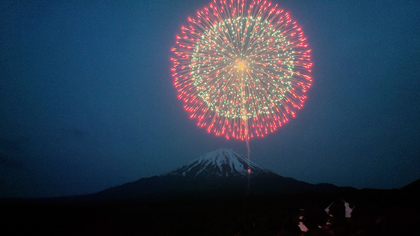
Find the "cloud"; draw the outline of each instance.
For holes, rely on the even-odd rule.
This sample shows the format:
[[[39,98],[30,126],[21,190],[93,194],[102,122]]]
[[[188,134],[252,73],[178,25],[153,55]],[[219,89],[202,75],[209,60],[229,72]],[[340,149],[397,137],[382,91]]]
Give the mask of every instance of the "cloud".
[[[8,156],[1,153],[0,154],[0,166],[2,166],[12,168],[22,168],[26,165],[23,164],[23,162],[16,160],[11,157]]]
[[[73,135],[77,137],[84,137],[86,133],[84,130],[78,129],[75,128],[75,129],[70,130]]]
[[[17,159],[16,156],[19,156],[23,149],[23,144],[29,139],[20,137],[21,138],[12,139],[8,139],[0,138],[0,166],[11,168],[21,168],[25,167],[24,163]]]
[[[62,134],[69,137],[74,137],[81,138],[85,137],[86,133],[86,131],[81,129],[69,127],[62,127],[61,130]]]
[[[10,140],[4,139],[0,139],[0,151],[7,152],[20,152],[21,150],[21,145],[23,141],[23,139]]]

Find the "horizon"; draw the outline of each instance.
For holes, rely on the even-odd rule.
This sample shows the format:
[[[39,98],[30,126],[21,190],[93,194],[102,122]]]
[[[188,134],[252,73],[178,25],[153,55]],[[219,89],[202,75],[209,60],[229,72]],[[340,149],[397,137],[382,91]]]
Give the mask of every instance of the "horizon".
[[[128,184],[155,177],[167,176],[174,172],[174,171],[182,169],[184,167],[192,164],[198,160],[205,158],[206,160],[211,159],[215,159],[217,156],[209,156],[209,154],[214,153],[220,150],[225,150],[232,151],[240,156],[239,157],[245,161],[247,161],[247,157],[241,153],[237,153],[234,149],[225,147],[219,148],[212,151],[206,153],[196,158],[193,158],[191,161],[173,169],[165,173],[158,174],[151,176],[143,177],[139,179],[117,185],[113,186],[94,192],[77,195],[56,196],[50,197],[14,197],[0,198],[1,199],[39,199],[58,198],[65,197],[63,198],[72,197],[80,197],[93,194],[99,193],[110,189],[117,188],[123,185]],[[250,163],[251,163],[264,171],[268,171],[269,173],[273,173],[278,176],[286,178],[290,178],[296,181],[302,182],[313,185],[320,185],[324,184],[331,185],[341,188],[352,188],[358,190],[398,190],[403,188],[415,182],[420,180],[420,179],[414,181],[403,186],[399,188],[386,189],[372,188],[356,188],[352,186],[340,186],[327,182],[314,183],[310,183],[294,178],[287,176],[283,176],[267,168],[260,166],[256,163],[251,160]],[[222,176],[225,178],[234,178],[238,176]],[[197,178],[189,176],[184,178]],[[251,179],[255,176],[251,175]]]

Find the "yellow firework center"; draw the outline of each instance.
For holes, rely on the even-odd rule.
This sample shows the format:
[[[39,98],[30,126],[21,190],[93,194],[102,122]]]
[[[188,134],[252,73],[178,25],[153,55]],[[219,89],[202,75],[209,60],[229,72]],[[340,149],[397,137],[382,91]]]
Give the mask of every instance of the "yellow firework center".
[[[240,71],[247,70],[248,66],[247,67],[247,62],[245,61],[239,60],[236,64],[237,69]]]

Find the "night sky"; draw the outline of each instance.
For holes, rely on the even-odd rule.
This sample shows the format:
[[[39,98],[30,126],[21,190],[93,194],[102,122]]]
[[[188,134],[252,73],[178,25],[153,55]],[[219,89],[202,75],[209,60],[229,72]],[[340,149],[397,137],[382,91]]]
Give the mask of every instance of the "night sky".
[[[178,100],[171,75],[170,49],[175,46],[175,38],[188,17],[209,4],[210,0],[90,1],[34,1],[2,0],[0,7],[0,197],[43,197],[77,195],[95,192],[141,178],[162,174],[179,167],[208,152],[222,147],[231,148],[246,156],[246,146],[244,142],[217,137],[198,127],[182,107],[182,101]],[[312,76],[314,80],[303,109],[297,112],[297,117],[273,133],[262,138],[250,139],[251,159],[261,166],[281,175],[312,183],[326,182],[341,186],[388,189],[402,187],[420,178],[420,1],[388,0],[348,0],[344,1],[310,0],[271,0],[291,15],[303,29],[312,52]]]

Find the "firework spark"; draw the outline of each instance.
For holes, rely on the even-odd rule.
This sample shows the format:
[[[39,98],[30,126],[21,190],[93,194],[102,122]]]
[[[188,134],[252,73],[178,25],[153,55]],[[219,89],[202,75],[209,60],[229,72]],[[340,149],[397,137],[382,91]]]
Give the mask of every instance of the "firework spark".
[[[273,132],[295,115],[296,110],[301,109],[306,98],[305,94],[310,87],[312,82],[310,75],[312,63],[303,32],[296,22],[291,19],[290,15],[267,1],[257,0],[252,1],[242,0],[214,0],[209,6],[197,12],[197,18],[188,17],[189,25],[181,27],[181,35],[176,36],[176,47],[171,49],[175,55],[172,59],[174,83],[178,93],[178,98],[183,100],[185,109],[191,114],[191,118],[198,119],[198,126],[206,128],[208,132],[213,132],[218,136],[231,137],[242,140],[248,140],[254,137],[262,137],[268,133]]]

